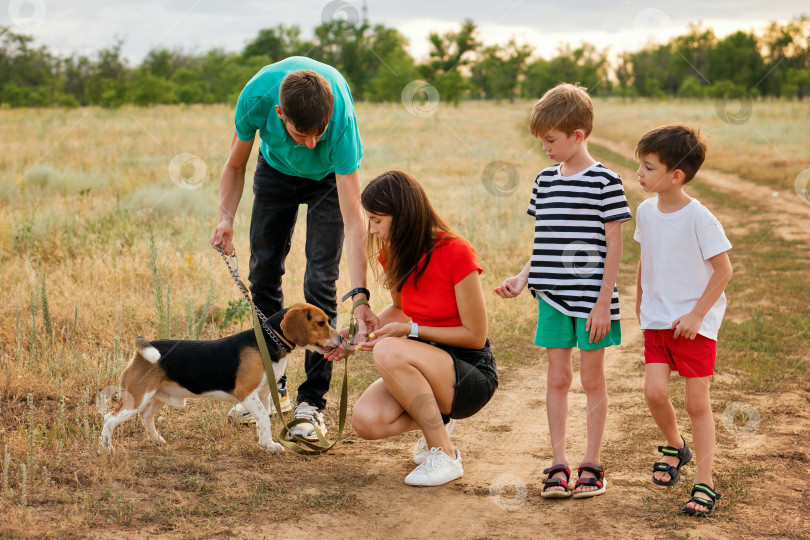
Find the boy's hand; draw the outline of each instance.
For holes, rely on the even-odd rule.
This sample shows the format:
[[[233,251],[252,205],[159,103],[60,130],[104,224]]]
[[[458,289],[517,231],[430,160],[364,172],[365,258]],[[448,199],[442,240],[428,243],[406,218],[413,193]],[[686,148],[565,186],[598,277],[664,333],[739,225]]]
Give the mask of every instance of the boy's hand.
[[[586,329],[589,333],[589,343],[596,343],[607,335],[610,331],[611,327],[610,310],[610,303],[597,303],[591,311],[586,321]]]
[[[640,298],[636,301],[635,311],[637,318],[639,321],[640,323],[640,309],[641,303]]]
[[[678,338],[680,336],[693,340],[696,336],[702,323],[703,317],[692,312],[691,312],[681,317],[673,322],[672,328],[675,329],[674,338]]]
[[[494,292],[503,298],[513,298],[519,295],[527,284],[528,279],[519,275],[517,276],[511,277],[505,280],[502,285],[495,288]]]

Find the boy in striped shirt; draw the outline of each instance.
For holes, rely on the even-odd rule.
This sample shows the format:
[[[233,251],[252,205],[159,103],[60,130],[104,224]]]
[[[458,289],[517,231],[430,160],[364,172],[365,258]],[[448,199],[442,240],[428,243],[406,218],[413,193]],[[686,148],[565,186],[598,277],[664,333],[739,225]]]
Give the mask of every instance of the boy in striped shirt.
[[[607,413],[607,398],[604,368],[604,347],[621,343],[618,295],[615,285],[621,256],[621,222],[631,219],[620,176],[592,158],[587,149],[587,139],[593,127],[593,106],[587,91],[579,85],[560,84],[547,92],[533,107],[530,124],[531,133],[542,140],[544,152],[557,164],[542,171],[536,178],[528,211],[535,219],[535,238],[532,256],[519,275],[507,279],[494,292],[505,298],[515,298],[527,284],[538,302],[539,313],[534,344],[547,348],[548,362],[546,404],[554,464],[543,472],[547,475],[541,495],[546,498],[584,498],[602,494],[605,490],[604,471],[601,466],[600,451]],[[587,401],[587,445],[574,490],[569,488],[570,474],[565,438],[568,411],[567,396],[573,376],[572,350],[579,346],[581,358],[580,377]]]

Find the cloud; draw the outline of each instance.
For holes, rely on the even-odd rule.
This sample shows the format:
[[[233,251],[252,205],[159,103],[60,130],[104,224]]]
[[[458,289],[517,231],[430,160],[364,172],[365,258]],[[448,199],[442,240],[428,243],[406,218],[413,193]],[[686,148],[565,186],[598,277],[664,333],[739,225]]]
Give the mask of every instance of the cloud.
[[[479,27],[480,38],[487,44],[504,43],[512,36],[535,47],[541,56],[552,56],[561,41],[576,45],[584,41],[616,52],[638,49],[650,38],[661,41],[686,31],[688,23],[702,21],[722,35],[741,29],[760,28],[772,20],[786,21],[806,10],[806,1],[787,0],[765,3],[753,0],[677,1],[624,0],[616,2],[589,0],[567,3],[532,0],[510,0],[495,2],[478,0],[435,2],[431,0],[411,0],[405,3],[366,0],[370,22],[396,28],[410,39],[412,55],[425,58],[430,48],[426,38],[431,31],[446,32],[457,28],[464,19],[472,19]],[[34,36],[36,44],[43,44],[59,54],[92,54],[113,44],[117,36],[125,41],[121,52],[133,63],[139,62],[152,48],[161,47],[199,53],[217,47],[237,52],[262,29],[282,24],[300,26],[303,37],[311,37],[315,27],[319,25],[327,0],[266,1],[256,0],[165,0],[119,1],[114,4],[99,0],[73,0],[69,3],[47,0],[10,0],[9,6],[19,4],[29,10],[35,5],[45,6],[46,14],[35,27],[13,29]],[[652,27],[663,20],[668,26],[649,33],[646,28],[639,29],[640,17]],[[14,25],[9,14],[0,10],[0,25]],[[349,2],[360,12],[362,1]]]

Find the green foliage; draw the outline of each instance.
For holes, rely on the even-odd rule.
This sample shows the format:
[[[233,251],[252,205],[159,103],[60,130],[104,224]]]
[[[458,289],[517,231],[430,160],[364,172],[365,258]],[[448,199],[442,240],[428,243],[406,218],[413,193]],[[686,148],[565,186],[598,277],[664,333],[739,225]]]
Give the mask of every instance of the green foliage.
[[[795,96],[800,100],[810,92],[810,68],[801,69],[791,68],[786,72],[785,81],[782,87],[782,95],[785,97]]]
[[[709,86],[706,89],[709,96],[716,98],[733,98],[745,95],[745,91],[741,88],[732,82],[727,80],[722,80]]]
[[[214,299],[215,291],[213,280],[209,280],[209,286],[207,295],[203,304],[194,312],[192,300],[187,303],[187,320],[186,337],[193,339],[199,339],[204,326],[209,319],[209,313]]]
[[[461,74],[459,70],[471,64],[475,51],[482,45],[477,40],[476,35],[477,29],[473,21],[466,19],[458,32],[449,32],[443,35],[434,32],[429,35],[431,46],[430,57],[428,62],[417,67],[422,78],[433,85],[439,93],[441,101],[458,105],[469,85]]]
[[[473,96],[488,99],[508,99],[512,102],[516,96],[519,84],[526,67],[526,63],[532,52],[531,48],[527,45],[518,46],[513,38],[504,48],[497,45],[488,47],[483,50],[481,60],[472,66],[472,75],[470,79]]]
[[[43,318],[44,331],[51,340],[54,336],[54,332],[48,297],[46,287],[45,276],[43,276],[41,283],[40,299]]]
[[[567,82],[577,82],[589,89],[591,93],[596,95],[607,94],[611,87],[607,77],[607,51],[599,52],[592,45],[584,44],[578,48],[573,50],[566,44],[558,49],[556,56],[550,60],[540,58],[528,65],[523,90],[523,97],[538,98],[550,88],[560,83]]]
[[[158,329],[158,338],[163,339],[170,337],[171,329],[171,311],[170,294],[171,288],[166,273],[166,265],[160,263],[160,257],[156,244],[154,232],[150,236],[149,257],[148,266],[152,276]],[[164,300],[164,287],[166,290]]]
[[[706,96],[706,89],[695,76],[689,75],[682,82],[678,90],[678,94],[680,97],[693,98],[702,98]]]
[[[143,69],[137,71],[133,74],[129,89],[130,95],[130,100],[136,105],[144,106],[152,104],[169,104],[178,102],[176,92],[177,88],[176,84],[162,77],[154,75]]]
[[[772,23],[761,33],[739,31],[719,39],[711,28],[693,24],[686,33],[660,45],[652,44],[637,52],[621,54],[611,66],[606,53],[585,42],[577,47],[562,43],[552,58],[539,57],[529,45],[518,45],[514,39],[505,44],[483,46],[478,40],[476,23],[466,19],[457,31],[429,34],[430,56],[420,64],[407,52],[407,41],[397,30],[365,21],[354,24],[340,19],[314,28],[314,39],[302,39],[300,27],[280,25],[262,30],[238,54],[215,49],[196,55],[163,48],[152,49],[137,67],[129,67],[121,55],[121,40],[91,56],[58,57],[45,47],[34,47],[33,38],[0,26],[0,105],[15,107],[73,107],[91,105],[113,108],[129,103],[142,106],[178,103],[234,103],[245,83],[266,65],[294,55],[304,55],[336,67],[347,79],[355,100],[398,102],[407,83],[421,78],[436,88],[443,102],[457,104],[464,98],[495,99],[536,98],[560,82],[579,82],[595,95],[702,98],[708,96],[771,96],[803,99],[810,91],[810,19],[803,15],[787,23]]]
[[[232,325],[241,324],[245,323],[251,317],[251,309],[246,299],[240,298],[241,299],[228,301],[228,307],[225,311],[219,324],[220,329],[226,329]]]

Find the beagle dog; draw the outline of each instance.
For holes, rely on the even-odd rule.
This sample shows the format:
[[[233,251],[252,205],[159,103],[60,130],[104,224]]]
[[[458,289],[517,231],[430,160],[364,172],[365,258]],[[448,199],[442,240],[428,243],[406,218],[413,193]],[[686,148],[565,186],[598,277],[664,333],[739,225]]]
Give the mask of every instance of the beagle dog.
[[[100,444],[109,451],[113,450],[112,439],[113,429],[139,413],[149,439],[158,445],[166,442],[155,429],[154,418],[164,403],[176,407],[184,407],[186,399],[209,397],[224,401],[240,403],[255,417],[260,448],[272,453],[281,453],[285,448],[273,440],[268,411],[270,407],[270,388],[253,329],[213,341],[169,340],[148,341],[140,336],[135,341],[136,352],[121,377],[121,399],[116,408],[105,416]],[[288,353],[296,346],[325,354],[340,345],[341,337],[329,324],[327,315],[319,307],[300,302],[269,317],[267,322],[274,335],[264,334],[272,362],[275,385],[285,372]]]

